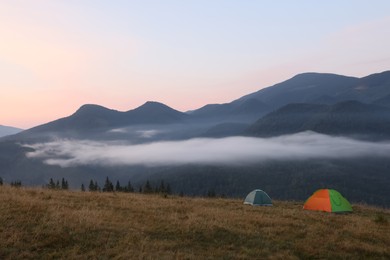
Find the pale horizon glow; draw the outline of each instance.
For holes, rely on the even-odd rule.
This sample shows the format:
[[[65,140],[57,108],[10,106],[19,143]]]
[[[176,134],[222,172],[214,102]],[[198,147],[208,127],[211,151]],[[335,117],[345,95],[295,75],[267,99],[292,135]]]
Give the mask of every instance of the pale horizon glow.
[[[6,125],[25,129],[70,115],[84,104],[96,104],[122,111],[133,109],[148,101],[158,101],[180,111],[194,110],[210,103],[226,103],[245,95],[288,79],[302,72],[325,72],[360,77],[390,69],[390,2],[385,0],[364,1],[358,0],[313,2],[308,0],[287,2],[206,0],[128,1],[87,0],[83,1],[71,0],[35,1],[5,0],[0,2],[0,102],[1,106],[0,125]]]

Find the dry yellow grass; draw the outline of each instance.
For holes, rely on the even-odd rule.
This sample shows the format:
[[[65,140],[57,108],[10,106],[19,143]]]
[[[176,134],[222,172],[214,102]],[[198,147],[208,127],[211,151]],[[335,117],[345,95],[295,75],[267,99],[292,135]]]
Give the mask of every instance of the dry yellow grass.
[[[26,188],[12,188],[8,186],[0,186],[0,259],[48,259],[52,258],[77,259],[251,259],[370,259],[390,259],[390,211],[366,206],[354,205],[354,214],[340,215],[318,212],[302,211],[302,203],[276,201],[274,207],[255,207],[243,205],[241,200],[229,199],[213,199],[170,197],[165,198],[157,195],[76,192]]]

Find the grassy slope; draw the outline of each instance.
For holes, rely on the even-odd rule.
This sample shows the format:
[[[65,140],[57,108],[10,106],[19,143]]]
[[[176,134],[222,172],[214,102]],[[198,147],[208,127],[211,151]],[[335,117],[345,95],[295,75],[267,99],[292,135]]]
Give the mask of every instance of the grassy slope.
[[[51,258],[62,258],[73,259],[82,258],[117,259],[140,258],[154,259],[255,258],[281,258],[286,259],[311,258],[390,258],[390,211],[381,209],[355,205],[353,214],[339,215],[317,212],[303,211],[301,203],[276,201],[274,207],[255,207],[243,205],[241,200],[168,197],[136,194],[100,193],[56,191],[0,186],[0,259]]]

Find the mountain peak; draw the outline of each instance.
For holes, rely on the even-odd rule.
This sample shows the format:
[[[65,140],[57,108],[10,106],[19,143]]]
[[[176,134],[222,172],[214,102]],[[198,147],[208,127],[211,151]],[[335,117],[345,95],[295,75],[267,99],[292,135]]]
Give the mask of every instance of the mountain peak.
[[[115,115],[121,112],[119,112],[115,110],[107,108],[106,107],[94,104],[85,104],[80,107],[71,117],[81,118],[88,117],[88,118],[93,117],[106,117],[117,116]]]
[[[138,123],[169,123],[182,121],[183,119],[187,118],[187,115],[168,106],[162,103],[154,101],[148,101],[139,107],[133,110],[125,112],[134,116],[134,120]]]
[[[167,111],[176,111],[176,110],[162,103],[154,101],[147,101],[147,102],[135,109],[133,110],[136,111],[148,112]],[[178,110],[177,112],[179,112]]]
[[[87,113],[92,112],[106,110],[111,110],[107,108],[99,105],[93,104],[84,104],[74,113],[76,114],[83,113]]]
[[[0,138],[4,136],[16,134],[24,130],[17,128],[9,126],[0,125]]]
[[[146,102],[138,108],[145,107],[151,107],[155,108],[162,107],[170,107],[160,102],[154,101],[148,101]]]
[[[296,75],[289,80],[310,81],[319,81],[324,79],[333,80],[337,80],[341,78],[355,78],[342,75],[332,73],[328,73],[310,72],[304,72],[306,73],[301,73]]]

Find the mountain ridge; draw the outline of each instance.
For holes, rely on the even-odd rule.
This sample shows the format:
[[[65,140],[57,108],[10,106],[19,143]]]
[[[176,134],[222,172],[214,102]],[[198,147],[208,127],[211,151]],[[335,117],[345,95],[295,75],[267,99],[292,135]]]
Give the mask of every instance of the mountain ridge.
[[[22,129],[10,126],[0,125],[0,138],[3,137],[10,135],[13,135],[18,133],[24,130]]]
[[[308,72],[298,74],[289,79],[273,85],[261,89],[257,91],[243,96],[228,103],[206,105],[198,109],[191,111],[191,114],[201,114],[207,112],[211,114],[213,118],[227,118],[231,117],[232,111],[236,110],[242,104],[251,100],[255,100],[263,104],[262,109],[256,108],[248,112],[259,117],[290,103],[317,103],[332,104],[347,100],[354,99],[361,102],[370,103],[390,95],[390,71],[382,71],[384,72],[375,73],[361,78],[329,73]]]
[[[286,105],[294,103],[323,104],[331,105],[348,100],[355,100],[362,103],[370,103],[390,106],[390,70],[359,78],[329,73],[308,72],[299,74],[275,85],[262,89],[239,98],[229,103],[219,104],[209,104],[189,112],[182,112],[174,109],[162,103],[154,101],[147,101],[143,105],[127,111],[119,111],[95,104],[84,104],[71,115],[27,130],[17,134],[16,138],[23,136],[36,135],[45,135],[45,133],[64,133],[68,136],[81,137],[87,133],[99,135],[99,131],[103,132],[112,128],[125,127],[141,125],[160,125],[181,124],[204,125],[197,132],[201,133],[219,125],[218,132],[223,133],[237,133],[238,128],[234,131],[223,131],[220,126],[251,124]],[[216,133],[214,128],[211,132]]]
[[[71,137],[78,138],[87,134],[91,137],[96,136],[113,128],[124,127],[135,125],[168,124],[181,123],[186,120],[187,116],[185,113],[175,110],[164,104],[157,102],[148,101],[144,104],[134,109],[123,112],[107,108],[103,106],[94,104],[87,104],[83,105],[72,114],[70,116],[62,118],[34,127],[12,136],[11,139],[26,138],[28,139],[37,137],[40,138],[46,135],[64,135],[64,137]]]
[[[270,113],[257,121],[246,130],[246,134],[253,136],[259,136],[263,137],[290,134],[306,131],[313,131],[324,134],[360,137],[370,137],[382,139],[390,139],[390,109],[382,106],[362,103],[354,100],[348,100],[331,105],[321,104],[313,104],[303,103],[289,104],[275,111]]]
[[[66,167],[49,163],[49,159],[56,159],[51,153],[62,152],[64,157],[68,156],[62,144],[84,142],[104,144],[95,148],[104,150],[107,144],[118,144],[128,147],[140,144],[148,146],[154,142],[181,141],[197,138],[207,141],[207,138],[250,139],[242,136],[264,137],[283,135],[305,131],[312,131],[334,136],[347,137],[351,142],[372,141],[390,141],[390,115],[388,103],[390,95],[390,75],[387,71],[360,79],[330,74],[325,75],[313,73],[299,75],[292,82],[288,80],[268,89],[259,91],[222,105],[207,105],[203,116],[197,111],[183,113],[158,102],[147,102],[139,107],[126,111],[119,111],[92,104],[83,105],[71,115],[25,131],[16,135],[0,138],[0,177],[7,181],[19,180],[28,185],[45,185],[50,178],[66,177],[75,188],[82,183],[86,184],[92,179],[102,182],[108,176],[121,181],[128,181],[130,177],[136,186],[148,180],[155,182],[168,181],[178,192],[182,191],[190,195],[201,195],[213,191],[230,196],[241,195],[258,186],[274,192],[281,198],[304,199],[315,188],[327,187],[342,188],[352,200],[389,207],[388,155],[373,153],[361,157],[328,159],[324,158],[305,160],[286,159],[276,160],[270,159],[263,162],[222,166],[190,164],[186,165],[148,166],[144,165],[128,166],[114,166],[108,163]],[[48,149],[48,160],[29,156],[42,145]],[[240,143],[226,147],[235,151],[240,148]],[[342,81],[327,88],[329,84],[338,79]],[[263,102],[256,97],[271,97]],[[323,82],[316,79],[317,75],[327,80]],[[289,88],[290,92],[283,93],[284,88]],[[222,139],[217,141],[223,144],[226,140]],[[107,155],[116,156],[108,151]],[[303,86],[298,83],[304,81]]]

